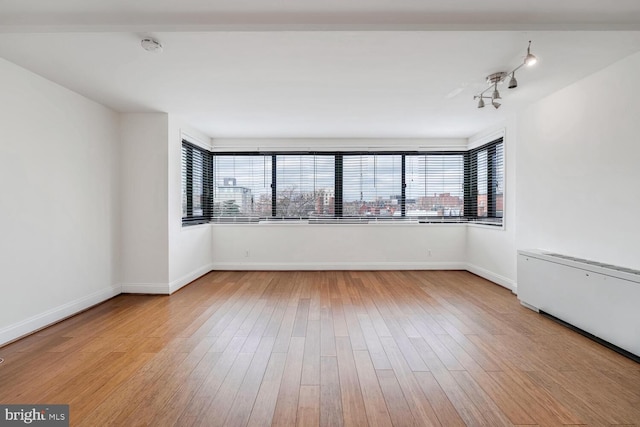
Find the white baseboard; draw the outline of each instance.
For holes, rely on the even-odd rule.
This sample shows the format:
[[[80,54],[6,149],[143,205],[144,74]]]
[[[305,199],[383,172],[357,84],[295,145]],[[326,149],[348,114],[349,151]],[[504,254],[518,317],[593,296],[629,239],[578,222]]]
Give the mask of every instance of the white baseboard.
[[[241,271],[246,270],[282,270],[286,271],[289,270],[466,270],[466,263],[460,262],[360,262],[303,263],[271,263],[241,262],[214,262],[211,266],[211,270],[237,270]]]
[[[78,313],[107,300],[121,293],[121,287],[118,285],[114,285],[95,292],[86,296],[67,303],[21,321],[7,326],[0,329],[0,346],[30,334]]]
[[[506,288],[510,290],[514,293],[517,293],[517,287],[516,283],[512,280],[475,265],[473,264],[467,263],[465,269],[470,272]]]
[[[521,300],[520,299],[520,304],[525,307],[531,310],[537,312],[535,313],[539,313],[539,309],[538,308],[526,303]]]
[[[208,264],[195,270],[169,283],[136,283],[122,284],[122,293],[139,294],[151,294],[170,295],[191,282],[213,270],[213,264]]]
[[[169,293],[171,294],[175,292],[191,282],[208,273],[213,270],[213,264],[208,264],[174,281],[170,282],[169,287]]]
[[[169,284],[163,283],[130,283],[128,284],[122,284],[122,293],[129,294],[158,294],[169,295],[170,293]]]

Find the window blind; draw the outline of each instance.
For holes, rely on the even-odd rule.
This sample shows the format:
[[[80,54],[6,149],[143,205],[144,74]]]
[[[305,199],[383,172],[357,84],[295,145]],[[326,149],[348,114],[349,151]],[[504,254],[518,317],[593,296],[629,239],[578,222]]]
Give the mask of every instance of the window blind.
[[[502,138],[467,152],[465,156],[465,216],[471,220],[484,221],[489,223],[500,224],[504,209],[504,143]]]
[[[246,218],[272,216],[272,155],[221,155],[215,154],[213,158],[213,179],[214,183],[213,216],[217,218],[242,217]]]
[[[276,217],[287,218],[333,217],[335,212],[334,208],[335,192],[335,156],[331,155],[276,155]]]
[[[413,217],[461,217],[464,213],[464,159],[462,154],[455,153],[451,154],[434,154],[406,155],[406,216]]]
[[[211,217],[211,182],[212,178],[211,171],[211,165],[212,157],[208,151],[189,143],[183,142],[182,149],[182,162],[181,169],[182,179],[182,213],[183,223],[199,223],[208,222]]]
[[[402,217],[402,155],[380,154],[371,154],[349,155],[345,154],[342,158],[342,196],[343,200],[342,209],[343,217]]]
[[[357,218],[382,220],[400,218],[419,218],[420,222],[452,218],[458,221],[477,221],[493,225],[501,224],[504,208],[504,142],[500,139],[466,152],[319,152],[213,153],[183,141],[182,151],[182,211],[184,224],[218,221],[234,221],[269,219]]]

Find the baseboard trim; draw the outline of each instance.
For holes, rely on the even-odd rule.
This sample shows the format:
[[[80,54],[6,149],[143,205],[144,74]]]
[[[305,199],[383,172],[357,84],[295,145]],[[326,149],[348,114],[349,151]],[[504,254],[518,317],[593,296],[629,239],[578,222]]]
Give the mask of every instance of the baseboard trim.
[[[103,302],[121,293],[121,285],[113,285],[102,289],[84,297],[77,299],[21,321],[7,326],[0,329],[0,346],[7,344],[25,336],[29,335],[40,330]]]
[[[145,294],[170,295],[190,283],[213,270],[213,264],[208,264],[201,267],[169,283],[136,283],[122,284],[122,293],[133,294]]]
[[[172,294],[183,287],[197,279],[213,270],[213,264],[208,264],[174,281],[170,282],[169,287],[169,293]]]
[[[258,270],[275,271],[300,270],[375,270],[466,270],[466,263],[460,262],[435,262],[431,263],[425,262],[378,262],[312,263],[274,263],[238,262],[218,263],[214,262],[211,266],[211,270],[233,270],[238,271],[249,270],[253,271]]]
[[[163,283],[130,283],[128,284],[122,284],[122,293],[127,294],[152,294],[169,295],[170,291],[169,284]]]
[[[537,312],[535,313],[539,313],[539,309],[538,308],[526,303],[521,300],[519,300],[521,305],[531,310]]]
[[[516,283],[512,280],[500,275],[473,264],[467,263],[466,267],[465,269],[470,272],[486,279],[510,290],[515,294],[517,291],[517,287]]]

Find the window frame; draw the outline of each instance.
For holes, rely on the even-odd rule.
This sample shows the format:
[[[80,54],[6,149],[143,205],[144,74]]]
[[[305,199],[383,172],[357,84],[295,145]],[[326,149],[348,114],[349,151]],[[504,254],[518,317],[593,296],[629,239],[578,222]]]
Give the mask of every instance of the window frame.
[[[182,214],[182,225],[197,225],[211,222],[213,214],[213,202],[212,198],[213,194],[212,167],[212,163],[213,157],[211,152],[188,141],[183,139],[182,144],[181,165],[181,188],[186,194],[186,216]],[[194,152],[199,152],[202,156],[202,168],[200,178],[202,181],[202,193],[201,197],[202,215],[194,215],[193,196],[193,192],[188,189],[193,189],[194,175]],[[186,158],[183,156],[186,148]]]
[[[209,152],[212,159],[211,161],[212,169],[214,165],[216,156],[225,157],[232,157],[236,156],[249,157],[261,157],[266,160],[267,157],[271,157],[271,181],[270,185],[271,197],[271,214],[268,218],[275,216],[275,199],[274,195],[276,189],[274,184],[275,176],[275,155],[270,152]],[[210,222],[255,222],[259,219],[266,217],[256,216],[229,216],[227,217],[215,215],[215,210],[213,208]],[[216,182],[215,170],[212,174],[211,190],[212,192],[212,202],[215,202],[216,194],[215,186]],[[238,218],[242,218],[242,220],[238,221]]]
[[[270,216],[252,217],[216,217],[213,212],[214,182],[213,172],[203,173],[203,184],[206,188],[205,193],[210,205],[202,216],[191,216],[183,217],[183,225],[199,224],[209,222],[257,222],[265,220],[274,221],[308,220],[316,222],[322,222],[349,223],[359,219],[381,221],[409,221],[423,223],[478,223],[494,226],[502,226],[504,214],[496,217],[496,197],[494,185],[491,197],[487,194],[487,199],[492,201],[492,209],[487,211],[493,216],[481,217],[477,215],[477,180],[472,178],[477,168],[473,169],[472,156],[483,150],[492,149],[495,154],[497,144],[505,144],[502,137],[476,148],[467,150],[409,151],[288,151],[233,151],[216,152],[207,150],[183,140],[183,145],[200,151],[208,155],[210,159],[207,163],[212,171],[215,156],[271,156],[271,193],[272,203]],[[319,218],[310,217],[300,217],[290,218],[277,216],[277,156],[300,156],[303,155],[334,156],[334,216]],[[344,216],[344,157],[358,155],[401,155],[401,197],[400,203],[401,215],[396,217]],[[461,216],[407,216],[406,205],[406,156],[423,156],[462,155],[462,169],[463,179],[462,188],[463,212]],[[487,180],[492,183],[495,179],[495,171],[488,170]],[[504,145],[502,155],[503,179],[504,190]],[[187,203],[187,211],[189,214],[189,206],[193,207]]]
[[[500,137],[492,141],[469,150],[465,153],[465,197],[464,216],[471,223],[478,223],[487,225],[502,226],[504,222],[504,189],[505,151],[504,138]],[[487,205],[487,216],[482,216],[478,215],[478,197],[480,194],[478,188],[478,181],[477,177],[479,169],[478,163],[472,159],[483,151],[487,152],[486,159],[486,173],[487,191],[486,195]],[[498,170],[500,165],[502,169],[503,207],[502,215],[498,216],[497,212],[498,186]],[[502,154],[501,165],[498,164],[497,147],[502,144]]]

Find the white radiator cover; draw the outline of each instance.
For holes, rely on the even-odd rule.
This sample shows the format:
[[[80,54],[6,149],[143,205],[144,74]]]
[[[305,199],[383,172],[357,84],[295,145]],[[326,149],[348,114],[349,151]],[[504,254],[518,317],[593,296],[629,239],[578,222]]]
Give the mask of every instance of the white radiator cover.
[[[635,355],[640,356],[640,271],[575,258],[539,250],[519,250],[518,255],[517,273],[518,297],[523,305],[535,310],[548,313],[595,336],[611,343]]]

